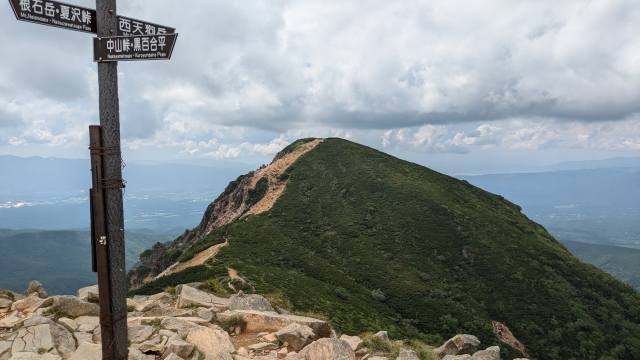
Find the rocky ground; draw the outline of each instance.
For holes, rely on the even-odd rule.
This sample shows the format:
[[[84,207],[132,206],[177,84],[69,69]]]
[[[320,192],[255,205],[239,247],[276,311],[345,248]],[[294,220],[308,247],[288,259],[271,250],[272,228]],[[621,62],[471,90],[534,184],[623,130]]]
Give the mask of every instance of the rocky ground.
[[[263,296],[238,293],[227,299],[199,290],[199,283],[176,286],[175,294],[162,293],[151,296],[138,296],[127,300],[129,351],[129,360],[246,360],[250,359],[327,360],[391,360],[363,347],[365,343],[359,336],[342,335],[339,339],[326,321],[276,311]],[[80,289],[77,296],[48,296],[40,283],[34,280],[23,295],[7,291],[0,292],[0,360],[101,360],[101,334],[97,286]],[[477,352],[480,342],[473,335],[457,335],[438,348],[420,355],[404,346],[404,342],[390,340],[384,330],[372,336],[376,342],[398,350],[394,360],[417,360],[426,358],[452,360],[460,359],[483,360],[500,359],[500,349],[494,346]]]

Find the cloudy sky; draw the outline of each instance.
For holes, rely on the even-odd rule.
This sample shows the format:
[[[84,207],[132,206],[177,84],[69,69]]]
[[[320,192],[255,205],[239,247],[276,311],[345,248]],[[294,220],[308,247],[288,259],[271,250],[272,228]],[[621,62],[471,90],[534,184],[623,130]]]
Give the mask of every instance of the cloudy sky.
[[[121,122],[125,159],[180,159],[201,158],[264,162],[289,143],[299,137],[344,137],[420,163],[499,164],[523,163],[546,164],[560,161],[640,155],[640,2],[636,0],[487,0],[483,1],[435,0],[308,1],[131,0],[119,2],[118,14],[176,27],[180,35],[171,61],[119,63]],[[96,66],[92,61],[92,35],[17,21],[6,0],[0,3],[0,154],[31,156],[88,157],[88,125],[98,123]],[[82,6],[96,7],[90,0],[66,0]]]

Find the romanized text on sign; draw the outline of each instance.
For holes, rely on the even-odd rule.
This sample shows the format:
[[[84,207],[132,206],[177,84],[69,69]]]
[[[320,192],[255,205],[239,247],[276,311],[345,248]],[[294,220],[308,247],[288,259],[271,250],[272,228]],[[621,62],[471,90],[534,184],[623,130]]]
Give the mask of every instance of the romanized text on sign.
[[[40,0],[9,0],[16,17],[19,20],[85,32],[97,34],[96,15],[96,10],[54,1]],[[117,16],[117,28],[115,32],[117,36],[169,34],[175,33],[175,28],[165,26],[122,16]]]
[[[14,12],[18,20],[26,21],[46,25],[74,30],[91,33],[97,33],[97,28],[95,20],[96,13],[95,10],[68,4],[55,1],[37,0],[10,0]]]
[[[170,59],[178,34],[158,34],[154,35],[119,36],[115,37],[101,37],[94,38],[94,61],[98,62],[111,61],[161,60],[166,60]]]

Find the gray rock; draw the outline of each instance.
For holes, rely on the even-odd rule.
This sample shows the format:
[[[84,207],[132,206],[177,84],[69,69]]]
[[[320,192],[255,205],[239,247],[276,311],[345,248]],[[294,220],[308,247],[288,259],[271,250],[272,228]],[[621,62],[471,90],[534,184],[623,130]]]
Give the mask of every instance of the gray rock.
[[[58,318],[58,323],[59,323],[65,326],[74,331],[76,331],[77,330],[79,326],[75,320],[64,317],[63,317],[59,319]]]
[[[5,356],[6,358],[10,357],[11,353],[10,352],[12,346],[12,342],[10,341],[0,341],[0,359],[4,358]]]
[[[214,314],[212,311],[204,309],[199,309],[197,313],[198,316],[205,320],[209,322],[214,318]]]
[[[221,307],[228,308],[229,304],[229,299],[221,298],[216,296],[199,290],[193,287],[186,285],[182,285],[181,290],[176,303],[176,308],[181,309],[187,307],[193,306],[193,305],[205,307]]]
[[[212,357],[208,357],[207,359],[214,360],[234,360],[234,357],[230,354],[223,351],[221,351],[216,354],[216,355]]]
[[[82,288],[77,291],[77,297],[83,301],[99,303],[99,292],[98,285],[94,285],[92,286]]]
[[[38,353],[28,352],[20,352],[22,353],[17,353],[13,355],[14,356],[9,359],[12,360],[63,360],[61,359],[63,358],[58,355],[48,353],[46,354],[39,355]]]
[[[356,351],[359,345],[363,343],[363,341],[360,337],[356,336],[342,335],[339,339],[344,340],[351,346],[352,350]]]
[[[252,351],[261,353],[272,350],[276,350],[280,347],[276,344],[264,342],[260,343],[251,345],[247,348]]]
[[[186,320],[182,318],[169,317],[162,320],[161,325],[164,329],[170,330],[176,332],[181,335],[189,333],[192,330],[202,327],[190,321]]]
[[[333,338],[322,338],[317,341],[312,343],[301,350],[298,354],[298,356],[307,360],[325,360],[333,358],[340,355],[342,359],[356,360],[354,352],[346,341]]]
[[[388,360],[388,358],[379,356],[374,356],[367,358],[367,360]]]
[[[240,291],[238,294],[232,295],[229,301],[229,310],[245,310],[268,311],[275,311],[267,299],[260,295],[254,294],[244,294]]]
[[[33,293],[37,293],[39,297],[43,299],[48,297],[48,295],[41,283],[35,280],[29,284],[28,288],[24,293],[25,296],[29,296]]]
[[[420,360],[419,356],[413,351],[404,349],[405,348],[401,348],[399,352],[399,354],[396,360]]]
[[[77,341],[77,342],[79,346],[82,342],[86,342],[92,344],[94,343],[93,338],[93,334],[82,332],[74,332],[74,336]]]
[[[62,313],[71,316],[69,317],[92,316],[99,316],[99,307],[96,303],[91,303],[81,300],[74,296],[58,296],[53,298],[55,302],[53,306]]]
[[[315,336],[314,332],[310,327],[296,323],[293,323],[281,329],[275,334],[278,339],[279,340],[284,343],[286,342],[297,351],[299,351],[312,342]]]
[[[388,331],[380,331],[377,333],[373,335],[377,337],[378,337],[384,340],[389,341]]]
[[[43,301],[36,292],[32,292],[27,298],[13,302],[11,306],[11,311],[23,311],[30,307]]]
[[[498,346],[488,347],[487,349],[475,352],[471,358],[473,360],[500,360],[500,349]]]
[[[13,302],[12,300],[2,297],[0,297],[0,309],[3,309],[10,308],[10,307]]]
[[[309,326],[317,336],[327,329],[328,325],[325,321],[317,319],[295,315],[281,314],[274,312],[270,312],[250,310],[231,310],[216,314],[218,321],[226,321],[238,316],[242,317],[247,323],[245,332],[276,332],[292,323],[297,323],[303,325]]]
[[[81,316],[74,320],[77,325],[77,330],[81,332],[92,333],[100,326],[99,317],[95,316]]]
[[[180,340],[174,340],[169,343],[165,352],[161,359],[166,359],[170,353],[176,354],[182,358],[187,358],[193,351],[195,347],[193,344]]]
[[[172,307],[160,306],[152,309],[143,313],[143,317],[182,317],[191,315],[191,311],[187,310],[176,309]]]
[[[7,316],[1,320],[0,321],[0,329],[12,329],[18,326],[23,323],[25,319],[24,318],[18,311],[14,311],[11,315]]]
[[[441,360],[471,360],[472,358],[472,356],[468,354],[463,354],[465,355],[447,355]]]
[[[34,315],[25,321],[23,326],[18,332],[12,346],[12,354],[24,351],[29,348],[44,349],[48,352],[55,349],[64,356],[67,356],[76,350],[76,342],[72,335],[65,327],[39,315]]]
[[[476,336],[464,334],[459,334],[448,340],[440,347],[434,350],[434,352],[438,357],[442,358],[447,355],[457,355],[472,354],[476,349],[480,342]]]
[[[166,360],[185,360],[179,356],[175,354],[171,353],[165,358],[163,359]]]
[[[218,354],[220,351],[224,351],[228,353],[234,353],[236,350],[227,332],[223,330],[218,326],[212,326],[211,328],[199,326],[197,328],[190,331],[186,339],[186,341],[196,346],[201,353],[208,357],[212,357]]]
[[[142,325],[138,326],[128,327],[128,338],[131,343],[141,343],[148,339],[154,332],[154,328],[150,326],[146,325]]]

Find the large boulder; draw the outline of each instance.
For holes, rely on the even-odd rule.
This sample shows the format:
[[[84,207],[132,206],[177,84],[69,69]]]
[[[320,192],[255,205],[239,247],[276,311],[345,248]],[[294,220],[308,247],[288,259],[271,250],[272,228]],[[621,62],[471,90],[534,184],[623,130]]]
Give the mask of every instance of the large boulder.
[[[102,349],[101,345],[86,343],[88,342],[82,342],[79,346],[77,350],[72,354],[69,360],[102,360]]]
[[[48,295],[41,283],[35,280],[29,284],[29,285],[27,289],[24,293],[25,296],[29,296],[33,293],[37,293],[39,297],[43,299],[48,297]]]
[[[36,292],[32,292],[27,298],[13,302],[11,306],[11,311],[23,311],[43,301]]]
[[[82,288],[77,291],[77,297],[83,301],[99,303],[99,290],[98,285],[94,285],[92,286]]]
[[[476,349],[480,342],[476,336],[464,334],[459,334],[448,340],[440,347],[434,350],[434,353],[441,359],[448,355],[457,355],[472,354]]]
[[[276,332],[292,323],[296,323],[310,327],[317,337],[329,332],[329,327],[326,321],[307,317],[285,314],[279,314],[275,312],[267,312],[251,310],[233,310],[217,314],[217,320],[222,322],[239,316],[247,322],[245,332]]]
[[[181,335],[184,335],[193,330],[201,327],[209,323],[200,318],[191,317],[187,317],[179,318],[170,317],[162,320],[161,323],[162,328],[175,332]],[[128,322],[129,326],[136,320],[132,319],[131,322]]]
[[[148,339],[154,332],[154,328],[150,326],[146,325],[141,325],[128,328],[128,338],[131,343],[141,343]]]
[[[292,323],[281,329],[275,334],[278,339],[283,343],[287,342],[292,347],[297,351],[299,351],[312,342],[315,336],[314,332],[310,327],[296,323]]]
[[[195,347],[194,345],[188,342],[180,340],[172,340],[167,344],[167,348],[163,356],[163,359],[167,357],[172,353],[177,355],[185,359],[192,353]]]
[[[47,353],[55,348],[58,352],[64,356],[68,356],[76,350],[76,342],[72,335],[65,327],[39,315],[35,315],[24,321],[24,325],[17,333],[12,345],[12,353],[15,354],[30,348],[44,349]]]
[[[260,295],[254,294],[245,294],[241,291],[237,294],[232,295],[229,301],[229,310],[246,310],[269,311],[275,311],[267,299]]]
[[[99,316],[100,309],[98,305],[94,303],[90,303],[86,301],[81,300],[74,296],[58,296],[54,297],[55,301],[53,307],[57,309],[58,311],[71,317],[88,316]]]
[[[12,329],[15,327],[17,327],[24,322],[24,318],[20,312],[16,311],[13,312],[13,313],[0,320],[0,329]]]
[[[339,339],[346,341],[354,351],[356,351],[359,345],[363,343],[363,341],[360,337],[356,336],[342,335]]]
[[[217,307],[228,308],[229,304],[229,299],[217,297],[217,296],[210,294],[187,285],[182,285],[181,290],[176,303],[176,308],[180,309],[193,306],[206,307]]]
[[[420,358],[414,351],[408,350],[401,348],[399,352],[399,354],[396,360],[420,360]]]
[[[208,357],[214,357],[221,351],[229,353],[234,353],[236,350],[230,338],[228,333],[218,326],[214,326],[210,328],[201,326],[189,331],[186,341],[196,346],[201,353]]]
[[[378,337],[383,340],[388,341],[389,341],[388,331],[380,331],[378,332],[377,333],[373,335],[377,337]]]
[[[323,338],[312,343],[301,350],[298,354],[299,357],[308,360],[324,360],[336,358],[342,359],[355,360],[356,358],[355,353],[346,341],[334,338]]]
[[[11,360],[63,360],[61,359],[63,358],[58,355],[52,354],[51,353],[41,354],[30,352],[21,352],[13,355],[10,359]]]
[[[0,298],[0,309],[5,309],[10,308],[10,307],[13,302],[13,301],[7,298],[1,297]]]
[[[500,347],[496,346],[494,346],[486,349],[475,352],[471,358],[473,360],[500,360]]]

